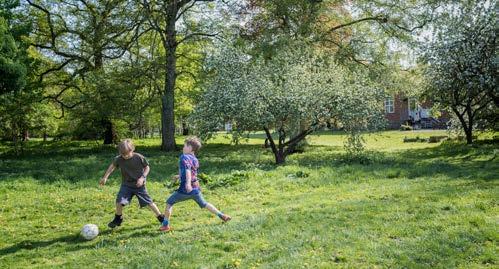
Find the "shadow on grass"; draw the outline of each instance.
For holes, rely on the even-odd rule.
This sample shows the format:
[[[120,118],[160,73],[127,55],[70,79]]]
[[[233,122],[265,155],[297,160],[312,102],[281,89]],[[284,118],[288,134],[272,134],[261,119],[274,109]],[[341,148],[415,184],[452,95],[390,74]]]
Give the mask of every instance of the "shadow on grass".
[[[368,163],[362,164],[350,159],[344,154],[340,152],[340,147],[331,147],[315,145],[308,146],[305,152],[292,155],[288,157],[288,165],[294,165],[319,168],[333,167],[339,169],[350,166],[363,173],[371,173],[376,172],[385,173],[387,178],[404,177],[410,178],[425,177],[431,177],[441,173],[452,178],[478,178],[488,180],[497,179],[499,161],[495,157],[499,144],[482,141],[471,147],[464,144],[452,143],[444,143],[436,147],[420,149],[410,149],[393,153],[379,152],[368,152]],[[0,181],[15,181],[19,178],[32,178],[42,183],[51,184],[58,181],[74,182],[87,182],[92,185],[100,177],[116,152],[116,148],[83,142],[54,142],[51,146],[41,147],[33,146],[22,156],[13,156],[5,155],[1,157]],[[199,154],[201,165],[200,172],[215,176],[230,173],[235,170],[259,169],[265,171],[270,171],[276,169],[273,155],[269,149],[265,149],[260,145],[235,145],[211,143],[205,146]],[[177,159],[181,152],[162,152],[157,145],[142,145],[136,149],[151,161],[151,172],[150,181],[163,181],[165,177],[177,173]],[[116,172],[114,176],[118,180],[119,176]]]
[[[317,169],[322,168],[333,167],[340,170],[350,167],[354,168],[353,172],[361,174],[371,174],[375,173],[388,178],[392,178],[405,177],[411,179],[421,177],[433,177],[439,175],[443,175],[451,178],[457,178],[474,180],[477,179],[490,181],[499,179],[499,161],[496,156],[499,149],[499,144],[488,141],[483,141],[473,146],[459,143],[444,143],[434,148],[412,149],[390,153],[374,151],[367,152],[359,159],[364,163],[360,163],[358,159],[350,157],[343,153],[338,153],[328,154],[326,150],[315,154],[292,155],[291,161],[305,167],[314,167]],[[320,147],[311,147],[313,151],[314,148],[320,151]]]
[[[496,153],[499,148],[499,144],[490,143],[483,141],[472,146],[459,143],[444,143],[436,147],[429,149],[424,149],[410,150],[399,153],[395,159],[394,166],[399,169],[404,170],[408,178],[427,177],[432,177],[438,174],[446,175],[450,178],[458,178],[474,180],[477,179],[490,181],[499,179],[499,162],[496,158]]]
[[[63,236],[49,240],[43,240],[39,241],[27,240],[23,241],[6,248],[0,249],[0,257],[11,254],[13,254],[21,250],[33,250],[52,246],[53,244],[63,243],[67,245],[74,245],[71,250],[75,251],[88,248],[94,248],[98,241],[92,241],[96,243],[89,245],[78,245],[80,244],[90,242],[84,239],[78,234],[72,234],[70,235]],[[118,241],[126,238],[137,237],[143,237],[147,236],[156,235],[159,233],[157,230],[150,230],[152,225],[144,225],[137,227],[133,227],[110,229],[106,229],[99,232],[99,238],[113,233],[122,233],[124,235],[112,240]],[[131,230],[136,231],[133,233],[123,233]]]
[[[14,253],[21,250],[32,250],[46,247],[50,247],[51,245],[59,243],[72,244],[78,244],[83,243],[88,241],[84,239],[78,234],[69,235],[60,237],[49,240],[43,241],[38,241],[26,240],[6,248],[0,249],[0,256],[3,256]],[[100,233],[100,235],[103,235],[111,233],[111,230],[105,230]]]
[[[65,244],[69,247],[65,251],[78,251],[84,249],[96,248],[94,247],[101,242],[96,240],[90,245],[86,244],[82,244],[90,241],[84,239],[78,234],[68,235],[59,237],[48,240],[42,240],[38,241],[32,240],[25,240],[8,247],[0,249],[0,257],[14,254],[22,250],[38,250],[41,248],[45,248],[50,247],[55,244]],[[133,227],[110,229],[103,230],[99,233],[99,237],[106,241],[112,240],[114,242],[120,242],[121,240],[137,238],[149,238],[158,236],[165,233],[158,230],[157,227],[148,224],[137,227]],[[173,230],[180,233],[195,231],[196,225],[195,225]],[[121,235],[111,239],[103,237],[110,234],[115,234],[118,233]],[[204,226],[215,226],[219,224],[211,223],[213,224],[204,224]],[[134,231],[131,233],[128,231]]]
[[[35,147],[30,151],[21,156],[3,155],[0,159],[1,166],[0,171],[0,181],[15,181],[19,178],[32,178],[42,183],[51,184],[58,181],[64,181],[73,183],[88,181],[90,185],[100,178],[116,153],[116,149],[112,147],[85,147],[74,149],[73,145],[80,145],[76,142],[65,148],[49,150]],[[256,162],[254,157],[258,154],[262,156],[258,167],[263,170],[269,170],[274,169],[271,159],[270,152],[266,152],[259,145],[243,145],[233,146],[226,144],[207,144],[198,156],[201,162],[201,172],[218,174],[225,173],[235,170],[242,170],[247,169],[248,165]],[[139,146],[136,151],[147,157],[151,163],[151,172],[149,181],[161,180],[178,172],[178,158],[181,152],[164,152],[155,146]],[[119,173],[115,172],[114,176],[119,180]]]

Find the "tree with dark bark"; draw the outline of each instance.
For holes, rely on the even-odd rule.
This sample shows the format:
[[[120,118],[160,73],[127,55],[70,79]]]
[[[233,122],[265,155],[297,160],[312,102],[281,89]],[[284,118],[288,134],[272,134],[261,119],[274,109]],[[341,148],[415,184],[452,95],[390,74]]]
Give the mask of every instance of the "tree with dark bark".
[[[146,20],[151,28],[159,34],[161,42],[166,54],[163,65],[165,77],[164,78],[164,88],[161,94],[161,112],[162,142],[161,146],[162,150],[169,151],[176,150],[175,137],[175,117],[174,113],[175,105],[175,97],[176,81],[179,74],[177,70],[177,50],[180,45],[185,42],[216,36],[218,34],[200,30],[199,26],[195,28],[190,26],[188,22],[184,21],[183,29],[178,29],[177,22],[185,17],[188,12],[196,7],[201,2],[212,2],[212,0],[156,0],[152,1],[146,0],[142,0],[141,3],[144,10]]]

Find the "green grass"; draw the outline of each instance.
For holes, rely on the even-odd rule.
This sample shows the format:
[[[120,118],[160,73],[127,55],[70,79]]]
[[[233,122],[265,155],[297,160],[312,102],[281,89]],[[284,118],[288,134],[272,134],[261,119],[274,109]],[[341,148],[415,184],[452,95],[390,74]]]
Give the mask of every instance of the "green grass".
[[[192,202],[182,203],[175,207],[172,222],[174,232],[163,234],[157,231],[158,225],[149,209],[138,209],[137,201],[125,209],[125,220],[122,227],[110,231],[105,225],[113,218],[114,197],[119,187],[119,173],[115,172],[107,186],[99,188],[97,183],[115,153],[115,148],[101,146],[95,142],[28,142],[24,155],[17,157],[5,152],[0,158],[0,268],[53,267],[78,268],[372,268],[497,268],[498,261],[499,219],[498,196],[499,162],[496,156],[499,151],[498,143],[479,141],[474,147],[458,143],[402,143],[403,137],[441,135],[441,132],[404,132],[393,131],[369,136],[366,140],[372,162],[364,165],[350,161],[344,154],[342,147],[344,135],[327,133],[311,137],[310,145],[304,153],[290,156],[286,165],[274,167],[272,154],[261,147],[263,135],[257,133],[239,146],[229,145],[228,140],[220,136],[206,145],[199,156],[202,170],[212,180],[203,190],[206,199],[235,218],[225,225]],[[137,140],[137,151],[147,156],[152,166],[147,189],[163,210],[164,201],[172,190],[166,188],[167,178],[176,173],[178,153],[164,153],[158,150],[159,139]],[[83,241],[77,234],[85,223],[96,223],[102,233],[93,241]],[[8,147],[2,144],[1,149],[5,151]]]

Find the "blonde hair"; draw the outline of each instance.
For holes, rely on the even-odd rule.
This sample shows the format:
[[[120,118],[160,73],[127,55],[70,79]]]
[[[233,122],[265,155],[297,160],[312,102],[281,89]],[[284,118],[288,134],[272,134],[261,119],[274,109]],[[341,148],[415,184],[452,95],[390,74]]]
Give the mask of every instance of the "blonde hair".
[[[190,146],[194,152],[198,152],[198,151],[202,146],[201,142],[198,137],[193,136],[191,137],[186,138],[184,143]]]
[[[124,154],[129,152],[133,152],[135,149],[135,147],[132,140],[130,139],[126,139],[122,141],[121,141],[118,146],[118,150],[120,154]]]

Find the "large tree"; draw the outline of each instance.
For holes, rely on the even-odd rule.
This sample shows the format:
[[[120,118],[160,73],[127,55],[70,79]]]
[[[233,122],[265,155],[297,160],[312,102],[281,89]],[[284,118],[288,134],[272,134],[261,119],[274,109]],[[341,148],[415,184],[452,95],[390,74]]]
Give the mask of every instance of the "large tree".
[[[9,0],[0,3],[0,138],[12,140],[17,147],[20,138],[24,141],[29,139],[30,133],[36,132],[40,135],[51,133],[55,130],[56,126],[53,116],[55,109],[49,102],[39,102],[42,98],[42,91],[36,75],[45,61],[37,51],[30,48],[31,20],[20,7],[19,1]]]
[[[161,112],[162,142],[161,148],[166,151],[171,151],[176,149],[175,138],[175,117],[174,113],[175,105],[175,93],[177,77],[180,73],[177,70],[177,60],[178,56],[177,52],[179,45],[186,42],[215,36],[217,32],[211,32],[214,30],[206,30],[205,23],[198,19],[187,18],[188,13],[197,8],[200,2],[212,2],[212,0],[155,0],[151,1],[145,0],[141,1],[144,11],[145,17],[151,27],[157,32],[160,37],[161,43],[165,51],[166,55],[162,64],[164,72],[164,88],[161,94],[161,98],[162,108]],[[204,19],[209,18],[197,15]],[[181,75],[190,75],[186,72]]]
[[[498,76],[497,72],[496,35],[498,30],[496,19],[495,1],[479,1],[478,4],[469,5],[458,3],[449,5],[436,26],[432,40],[424,48],[424,59],[427,64],[427,96],[442,106],[451,110],[459,120],[468,144],[473,143],[473,131],[477,123],[481,121],[482,125],[490,127],[496,124],[499,108],[499,91],[497,87]]]
[[[107,68],[114,61],[121,60],[139,36],[148,30],[141,28],[142,23],[136,2],[131,0],[80,0],[76,1],[54,0],[27,0],[34,18],[36,19],[35,28],[35,38],[33,45],[45,55],[53,58],[55,64],[49,65],[39,73],[40,80],[48,87],[59,88],[58,92],[45,95],[55,103],[59,105],[64,115],[64,110],[77,108],[88,108],[88,113],[94,113],[97,106],[102,113],[92,120],[92,128],[102,130],[102,136],[106,145],[115,141],[116,135],[111,116],[114,108],[120,108],[119,104],[112,106],[108,104],[121,100],[109,100],[109,96],[117,96],[109,90],[116,90],[112,87],[96,87],[95,82],[92,86],[86,83],[92,83],[92,77],[106,76]],[[105,102],[98,103],[99,99]]]
[[[298,144],[310,134],[334,121],[338,126],[355,133],[364,130],[372,130],[382,125],[381,92],[370,85],[369,81],[363,79],[361,74],[354,74],[335,64],[328,58],[300,46],[293,46],[273,55],[272,60],[261,57],[253,57],[240,51],[232,49],[223,50],[209,62],[214,74],[207,84],[203,97],[194,114],[195,125],[199,133],[209,135],[218,130],[223,123],[232,122],[234,139],[240,138],[244,133],[257,130],[264,130],[277,164],[284,163],[287,156],[294,152]],[[277,134],[273,135],[273,129]]]
[[[253,52],[262,53],[268,58],[283,47],[285,48],[290,40],[306,40],[315,46],[320,46],[333,55],[338,62],[347,64],[356,63],[364,66],[382,62],[386,57],[386,47],[389,45],[393,46],[397,41],[409,41],[412,35],[423,29],[434,17],[434,11],[442,1],[434,0],[399,1],[375,1],[357,0],[353,1],[341,0],[252,0],[243,2],[240,9],[242,14],[246,14],[240,27],[241,36],[252,44]]]

